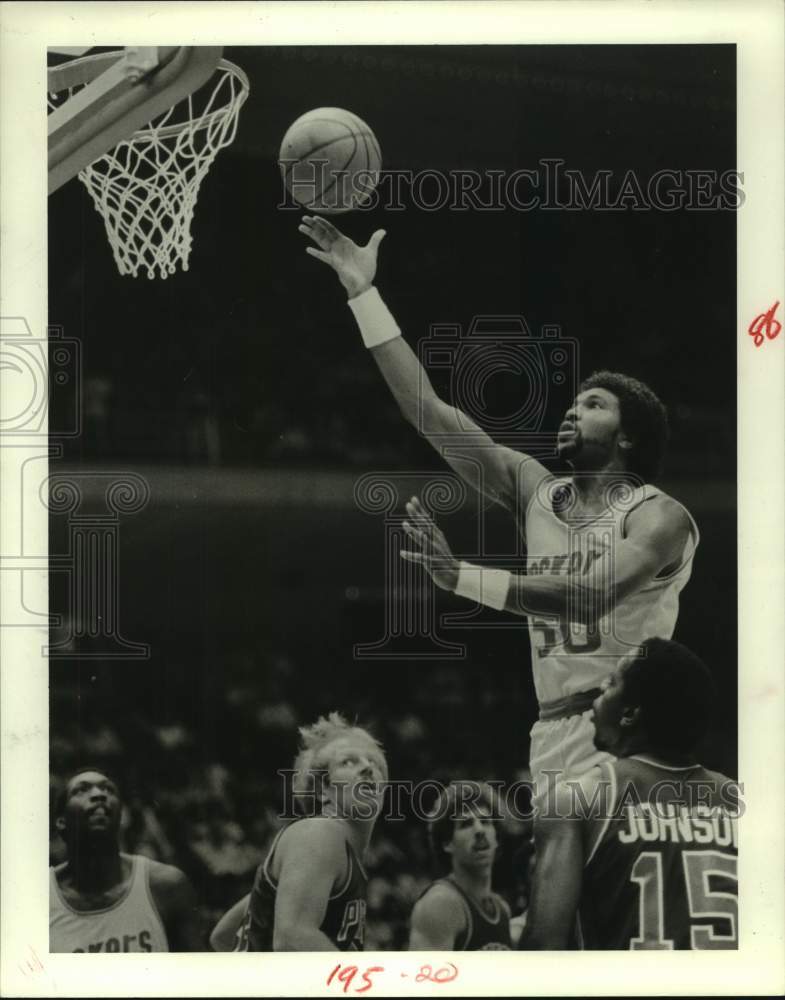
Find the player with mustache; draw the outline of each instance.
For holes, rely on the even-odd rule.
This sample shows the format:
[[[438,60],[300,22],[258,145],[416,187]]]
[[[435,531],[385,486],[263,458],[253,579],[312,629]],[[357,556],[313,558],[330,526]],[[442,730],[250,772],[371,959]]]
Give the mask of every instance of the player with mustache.
[[[434,807],[429,825],[429,840],[435,862],[441,870],[449,866],[448,872],[429,886],[414,906],[411,918],[409,950],[509,950],[512,946],[509,905],[491,887],[492,871],[498,845],[496,827],[498,820],[489,790],[474,782],[456,782],[445,788]]]

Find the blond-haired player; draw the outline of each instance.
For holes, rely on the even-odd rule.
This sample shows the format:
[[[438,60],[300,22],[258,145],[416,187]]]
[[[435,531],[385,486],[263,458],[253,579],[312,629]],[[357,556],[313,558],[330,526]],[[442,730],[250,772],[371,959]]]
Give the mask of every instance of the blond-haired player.
[[[335,712],[300,730],[301,748],[295,760],[293,790],[302,810],[312,813],[294,821],[278,833],[263,864],[258,869],[250,895],[239,902],[222,918],[210,938],[215,950],[258,951],[291,951],[362,950],[364,941],[367,877],[362,863],[380,810],[384,784],[389,776],[383,747],[367,730],[348,721]]]

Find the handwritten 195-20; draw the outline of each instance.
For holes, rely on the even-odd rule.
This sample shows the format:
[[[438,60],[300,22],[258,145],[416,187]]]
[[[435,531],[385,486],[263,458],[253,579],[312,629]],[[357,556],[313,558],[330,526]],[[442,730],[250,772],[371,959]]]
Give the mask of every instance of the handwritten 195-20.
[[[374,986],[374,978],[384,974],[386,970],[384,966],[370,966],[360,970],[359,966],[338,964],[331,970],[326,980],[326,985],[330,986],[333,982],[342,984],[342,992],[365,993]],[[455,980],[458,975],[458,969],[454,964],[449,962],[444,966],[435,968],[427,964],[421,965],[416,973],[412,974],[411,978],[416,982],[445,983]],[[400,972],[400,978],[410,978],[408,973]],[[354,982],[359,975],[359,981]]]

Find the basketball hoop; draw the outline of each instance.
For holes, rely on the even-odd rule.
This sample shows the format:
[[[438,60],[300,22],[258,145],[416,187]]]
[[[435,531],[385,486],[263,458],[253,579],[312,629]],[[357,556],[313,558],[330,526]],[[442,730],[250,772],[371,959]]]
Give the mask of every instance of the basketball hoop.
[[[249,93],[249,82],[243,70],[223,58],[217,64],[215,79],[209,85],[192,93],[122,141],[77,173],[102,217],[119,273],[135,276],[142,268],[150,279],[175,273],[178,261],[187,272],[192,243],[191,228],[199,187],[218,152],[235,139],[239,112]],[[84,84],[77,84],[49,97],[49,107],[52,111],[81,90]]]

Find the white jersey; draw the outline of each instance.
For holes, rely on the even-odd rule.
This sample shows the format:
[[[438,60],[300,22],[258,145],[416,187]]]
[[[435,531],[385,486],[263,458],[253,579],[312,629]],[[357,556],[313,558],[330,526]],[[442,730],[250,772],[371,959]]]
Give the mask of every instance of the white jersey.
[[[672,572],[656,578],[640,590],[626,597],[607,613],[599,613],[596,624],[591,627],[558,617],[532,616],[529,621],[535,689],[540,705],[597,687],[614,671],[619,659],[650,637],[671,638],[678,615],[678,595],[690,577],[693,557],[699,539],[698,528],[686,510],[692,530],[679,564]],[[664,493],[653,486],[643,485],[634,489],[622,486],[609,493],[611,500],[605,512],[578,523],[567,524],[554,514],[554,507],[569,504],[572,494],[570,480],[546,477],[539,486],[526,511],[527,570],[529,574],[589,574],[596,578],[603,573],[607,584],[612,579],[613,549],[626,535],[626,523],[629,513]]]
[[[71,907],[61,892],[54,869],[50,867],[50,952],[70,953],[127,952],[167,952],[169,948],[163,923],[153,900],[149,883],[150,862],[147,858],[135,855],[122,855],[132,860],[132,871],[129,887],[121,899],[106,908],[90,911],[79,911]]]

